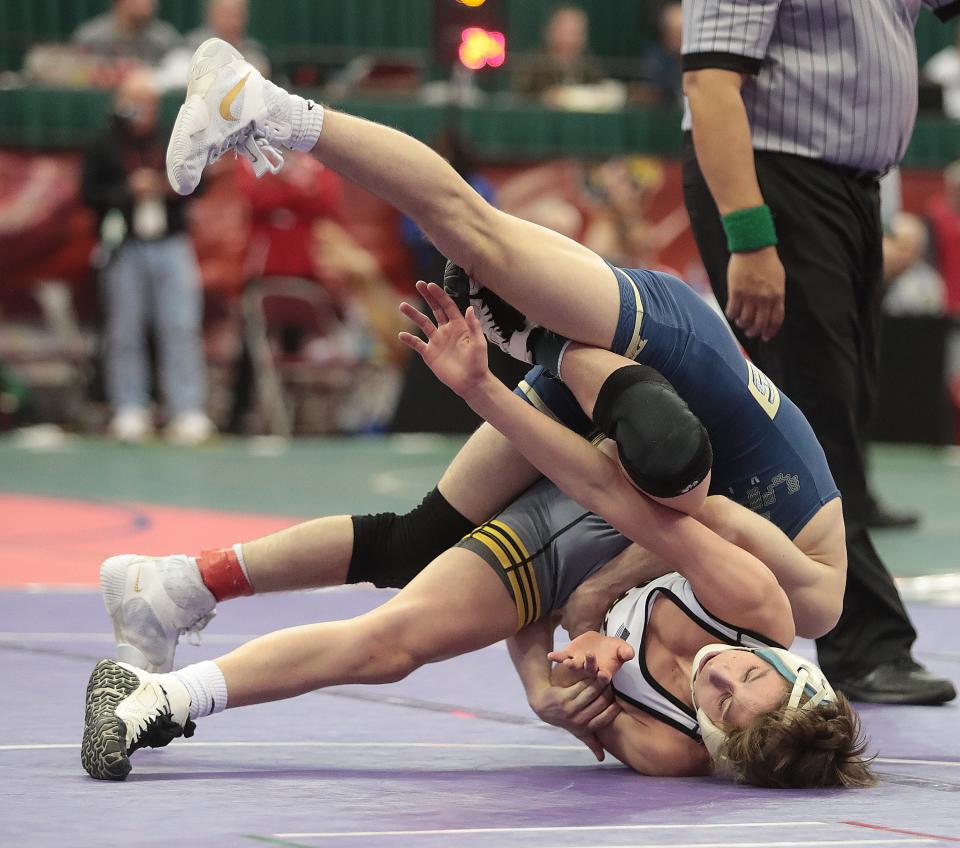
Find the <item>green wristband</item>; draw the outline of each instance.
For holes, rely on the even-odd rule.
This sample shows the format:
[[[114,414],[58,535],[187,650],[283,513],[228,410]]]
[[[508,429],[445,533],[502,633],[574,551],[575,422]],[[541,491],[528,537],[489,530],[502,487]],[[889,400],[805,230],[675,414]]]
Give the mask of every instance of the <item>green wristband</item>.
[[[728,248],[731,253],[746,252],[777,245],[778,241],[771,211],[767,205],[736,210],[720,217],[726,234]]]

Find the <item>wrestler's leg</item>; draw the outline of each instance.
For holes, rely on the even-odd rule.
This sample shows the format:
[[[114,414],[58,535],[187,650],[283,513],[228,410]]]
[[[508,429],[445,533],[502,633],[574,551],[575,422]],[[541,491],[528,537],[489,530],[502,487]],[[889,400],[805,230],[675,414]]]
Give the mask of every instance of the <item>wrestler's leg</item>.
[[[501,295],[533,321],[582,342],[607,347],[614,338],[620,312],[620,293],[613,271],[591,250],[557,233],[494,208],[479,196],[439,155],[415,139],[392,129],[326,108],[323,128],[312,151],[324,164],[382,198],[414,220],[440,252],[464,269],[473,279]]]
[[[443,553],[396,596],[369,613],[347,621],[315,624],[278,631],[252,641],[216,660],[226,680],[230,707],[286,698],[327,686],[350,683],[385,683],[401,679],[422,665],[473,651],[514,634],[518,625],[516,608],[499,577],[487,563],[471,551],[458,547]]]
[[[129,755],[138,748],[163,746],[179,735],[193,735],[194,720],[224,709],[292,697],[326,686],[351,683],[384,683],[400,680],[421,665],[476,650],[512,635],[518,628],[517,609],[499,576],[479,556],[463,548],[454,548],[439,557],[399,594],[378,609],[353,619],[281,630],[248,643],[217,660],[198,663],[176,672],[156,675],[104,659],[96,665],[87,688],[81,762],[90,775],[100,779],[124,780],[130,770]]]
[[[387,587],[403,587],[429,562],[524,491],[539,475],[498,432],[485,423],[473,434],[442,477],[438,489],[428,494],[420,505],[405,514],[384,513],[366,516],[329,516],[305,522],[256,540],[191,556],[148,557],[128,554],[109,558],[101,567],[101,589],[114,630],[118,659],[157,672],[172,670],[178,638],[183,631],[203,629],[218,602],[248,594],[365,582]]]
[[[454,544],[470,529],[488,519],[533,483],[540,476],[498,431],[485,422],[475,431],[457,454],[440,479],[438,489],[444,501],[462,520],[455,520],[456,516],[436,516],[449,520],[435,521],[433,516],[410,512],[398,516],[381,538],[360,540],[369,563],[355,562],[351,576],[351,561],[355,551],[355,532],[366,525],[344,515],[318,518],[243,544],[243,555],[251,583],[256,592],[284,591],[334,585],[368,579],[381,585],[402,585],[378,578],[378,570],[386,577],[403,572],[408,578],[421,570],[433,557]],[[409,544],[409,538],[427,534],[432,538],[415,540],[416,546]],[[428,547],[434,550],[426,557],[422,551]],[[398,522],[410,526],[397,527]]]

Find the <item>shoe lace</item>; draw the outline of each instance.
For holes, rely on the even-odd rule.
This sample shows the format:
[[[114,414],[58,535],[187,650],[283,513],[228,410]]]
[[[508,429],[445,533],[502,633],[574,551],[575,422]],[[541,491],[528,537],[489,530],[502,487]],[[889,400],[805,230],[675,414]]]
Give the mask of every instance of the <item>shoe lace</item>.
[[[281,150],[272,144],[268,136],[263,135],[259,130],[247,137],[238,152],[243,155],[251,162],[256,177],[260,178],[268,171],[273,174],[277,174],[283,168],[284,158]]]
[[[220,159],[224,154],[230,150],[236,150],[238,146],[245,143],[252,133],[254,129],[254,122],[251,121],[227,136],[224,139],[220,144],[210,149],[208,155],[207,164],[212,164]]]
[[[178,629],[178,636],[186,636],[189,643],[194,646],[200,646],[202,642],[201,632],[216,614],[216,608],[201,616],[189,625]]]

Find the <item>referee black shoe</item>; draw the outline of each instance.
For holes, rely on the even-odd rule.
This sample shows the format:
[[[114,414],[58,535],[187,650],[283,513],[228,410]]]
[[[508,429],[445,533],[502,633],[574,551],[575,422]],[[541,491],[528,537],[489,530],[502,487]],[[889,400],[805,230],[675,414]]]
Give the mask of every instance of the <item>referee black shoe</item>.
[[[906,657],[880,664],[868,672],[845,679],[833,680],[834,688],[841,691],[851,700],[857,702],[897,705],[940,705],[953,700],[956,696],[955,686],[948,680],[934,675],[910,657]]]
[[[467,275],[465,271],[448,259],[444,273],[444,289],[457,304],[462,313],[468,306],[473,306],[486,338],[514,359],[533,364],[533,359],[527,345],[530,332],[538,326],[529,321],[522,313],[488,288],[481,287]]]

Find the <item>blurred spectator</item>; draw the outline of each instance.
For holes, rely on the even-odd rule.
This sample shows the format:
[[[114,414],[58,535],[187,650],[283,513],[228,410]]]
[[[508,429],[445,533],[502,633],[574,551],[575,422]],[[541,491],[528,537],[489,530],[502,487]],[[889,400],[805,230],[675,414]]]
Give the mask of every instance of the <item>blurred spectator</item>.
[[[397,315],[398,301],[392,287],[384,278],[376,259],[353,238],[343,225],[342,178],[307,154],[292,152],[285,155],[285,165],[279,174],[256,179],[249,167],[238,168],[238,186],[250,205],[251,227],[248,255],[248,277],[285,276],[317,281],[332,296],[344,320],[360,333],[372,329],[376,336],[369,342],[380,348],[376,355],[392,356],[400,348],[396,335],[400,321]]]
[[[933,243],[933,253],[936,258],[936,267],[944,281],[946,297],[945,308],[947,313],[955,316],[960,314],[960,159],[947,168],[944,173],[944,191],[931,199],[927,211]]]
[[[928,80],[941,86],[943,93],[943,110],[945,115],[955,120],[960,120],[960,28],[958,28],[955,44],[944,48],[932,56],[923,67],[923,76]]]
[[[655,223],[649,219],[649,203],[664,184],[664,170],[661,162],[649,157],[633,156],[612,159],[595,166],[586,173],[586,191],[592,202],[590,220],[582,239],[583,243],[609,261],[624,267],[658,267],[657,255],[687,227],[687,216],[681,207]]]
[[[205,24],[186,34],[182,47],[170,52],[163,62],[158,78],[158,84],[163,88],[182,88],[185,83],[190,61],[195,50],[207,39],[217,37],[227,41],[243,53],[247,61],[267,77],[270,73],[270,63],[262,44],[247,35],[249,12],[247,0],[205,0]]]
[[[555,9],[545,25],[543,50],[520,67],[514,76],[514,88],[520,94],[531,97],[537,97],[551,105],[555,105],[563,87],[597,84],[605,79],[604,69],[588,53],[589,20],[585,12],[577,6],[564,5]]]
[[[73,35],[73,42],[93,54],[109,59],[132,59],[150,65],[157,65],[168,52],[182,43],[180,35],[172,25],[156,18],[157,5],[156,0],[113,0],[111,9],[79,26]]]
[[[286,333],[283,341],[286,352],[337,365],[353,365],[373,361],[384,363],[400,358],[402,348],[396,337],[400,326],[397,296],[383,275],[375,258],[342,227],[342,178],[305,153],[289,152],[280,173],[256,179],[249,167],[237,168],[237,185],[250,206],[251,226],[248,254],[248,278],[291,277],[317,282],[332,296],[341,323],[336,333],[324,339],[298,338],[294,332]],[[249,350],[244,349],[238,367],[230,430],[242,431],[250,400],[252,369]],[[340,410],[341,419],[350,413]]]
[[[642,82],[638,89],[638,100],[677,106],[682,106],[683,99],[682,84],[682,36],[683,14],[681,2],[667,4],[659,14],[658,43],[647,50],[642,59]]]
[[[192,53],[203,41],[213,37],[221,38],[234,46],[244,54],[245,59],[264,74],[269,73],[269,63],[262,43],[248,36],[247,29],[249,18],[248,0],[207,0],[205,8],[205,24],[189,32],[185,37],[186,45]]]
[[[943,280],[938,272],[927,263],[926,257],[929,241],[927,230],[922,220],[917,216],[901,211],[896,216],[884,236],[884,275],[887,282],[883,305],[885,313],[893,315],[943,315],[945,308],[945,293]]]
[[[323,268],[315,260],[311,247],[314,224],[321,219],[340,218],[342,179],[308,154],[292,152],[286,155],[283,169],[276,175],[269,174],[257,180],[249,167],[238,167],[236,174],[238,188],[249,204],[251,215],[251,231],[248,254],[248,277],[288,276],[317,281],[328,287],[337,300],[342,294],[339,281],[325,274]]]
[[[109,430],[118,440],[143,442],[152,433],[147,345],[148,328],[152,329],[157,347],[159,379],[168,421],[165,433],[170,441],[187,445],[202,442],[212,434],[212,425],[205,413],[206,377],[201,345],[201,288],[195,256],[185,230],[184,199],[171,192],[164,173],[165,135],[160,134],[157,121],[159,97],[146,70],[129,73],[117,92],[112,126],[86,151],[81,188],[85,200],[96,212],[99,227],[103,291],[107,315],[105,362],[107,397],[114,411]]]

